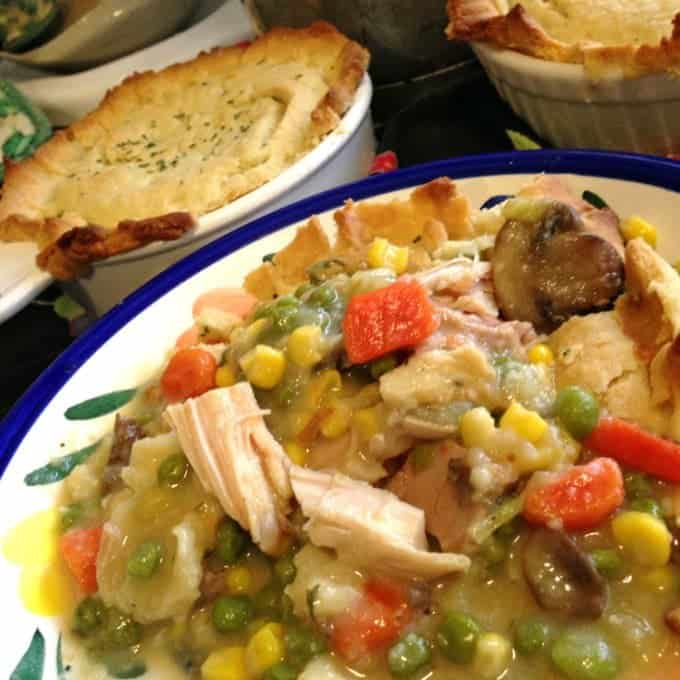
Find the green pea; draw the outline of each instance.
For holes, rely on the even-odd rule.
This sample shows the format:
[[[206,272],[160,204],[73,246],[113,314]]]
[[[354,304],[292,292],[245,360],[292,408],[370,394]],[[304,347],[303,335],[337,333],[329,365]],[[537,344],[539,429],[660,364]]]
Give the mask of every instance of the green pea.
[[[288,663],[278,663],[267,670],[263,676],[263,680],[296,680],[298,674]]]
[[[388,663],[391,674],[398,678],[407,677],[426,665],[431,661],[431,651],[427,640],[421,636],[414,633],[409,633],[390,648],[388,652]]]
[[[95,597],[87,597],[80,602],[76,608],[74,614],[74,630],[81,635],[87,636],[101,628],[106,623],[107,617],[107,611],[105,606],[99,598]]]
[[[335,304],[338,300],[339,296],[335,288],[327,284],[319,286],[309,294],[307,301],[310,305],[317,306],[327,309]]]
[[[661,504],[655,499],[651,497],[644,498],[640,497],[634,499],[630,504],[630,509],[632,510],[651,514],[659,519],[664,519],[664,513]]]
[[[141,578],[149,578],[153,576],[161,564],[164,554],[164,549],[160,542],[154,540],[150,540],[142,543],[135,549],[128,559],[127,566],[127,571],[130,576]]]
[[[125,655],[112,657],[105,660],[106,669],[111,677],[121,679],[130,679],[139,677],[145,675],[147,671],[146,665],[141,661],[126,653]]]
[[[544,648],[549,638],[550,630],[547,624],[535,619],[528,619],[528,620],[517,622],[514,627],[514,647],[519,654],[527,656],[535,653]]]
[[[522,529],[523,524],[523,520],[521,516],[516,516],[503,524],[496,530],[495,535],[500,539],[504,541],[511,541],[519,534]]]
[[[178,486],[187,478],[189,470],[189,464],[184,454],[178,453],[169,456],[162,461],[158,468],[157,476],[158,482],[161,486],[173,488]]]
[[[274,565],[274,571],[279,581],[283,585],[288,585],[295,579],[296,573],[296,567],[294,563],[294,552],[289,552],[277,559]]]
[[[591,552],[590,556],[596,568],[601,575],[607,578],[615,578],[620,575],[623,569],[623,560],[619,552],[614,549],[596,549]]]
[[[565,633],[556,640],[551,651],[551,657],[554,664],[569,680],[612,680],[616,677],[618,670],[618,662],[616,653],[603,637],[595,633],[580,630],[573,630]]]
[[[643,474],[635,472],[629,472],[624,475],[624,484],[626,496],[631,498],[648,497],[652,495],[652,487],[647,477]]]
[[[370,372],[373,379],[377,380],[384,374],[396,368],[398,363],[395,356],[391,354],[375,359],[370,364]]]
[[[481,546],[480,550],[480,554],[489,565],[496,565],[505,561],[508,553],[508,548],[507,543],[494,534],[487,539]]]
[[[244,630],[253,617],[254,611],[252,600],[245,596],[222,596],[217,599],[214,604],[212,610],[212,620],[215,627],[220,633],[235,632]]]
[[[448,659],[456,663],[466,664],[472,661],[476,650],[477,642],[481,632],[481,628],[475,619],[468,615],[460,612],[449,612],[445,616],[443,621],[438,628],[436,638],[439,649]]]
[[[141,641],[143,634],[143,626],[128,616],[117,610],[109,611],[106,640],[109,646],[117,649],[129,647],[137,644]]]
[[[219,559],[225,564],[234,564],[241,556],[247,547],[248,541],[248,536],[244,530],[233,520],[229,517],[225,517],[218,527],[216,541],[215,552]]]
[[[294,293],[295,297],[301,299],[314,288],[313,284],[309,283],[304,283],[297,287]]]
[[[428,444],[420,444],[413,448],[409,456],[409,460],[417,475],[428,469],[434,460],[436,445]]]
[[[270,584],[258,592],[254,598],[254,603],[255,609],[258,615],[279,620],[282,615],[282,608],[283,592],[281,588],[274,584]]]
[[[81,522],[85,513],[85,509],[83,503],[73,503],[60,509],[60,523],[61,531],[65,532],[77,525]]]
[[[296,667],[303,667],[312,658],[326,651],[326,645],[324,640],[310,628],[297,625],[289,627],[285,630],[284,639],[287,653],[286,657],[289,663]]]
[[[555,403],[555,412],[569,433],[576,439],[583,439],[595,428],[599,419],[599,404],[596,398],[589,392],[577,386],[567,386],[558,392]]]

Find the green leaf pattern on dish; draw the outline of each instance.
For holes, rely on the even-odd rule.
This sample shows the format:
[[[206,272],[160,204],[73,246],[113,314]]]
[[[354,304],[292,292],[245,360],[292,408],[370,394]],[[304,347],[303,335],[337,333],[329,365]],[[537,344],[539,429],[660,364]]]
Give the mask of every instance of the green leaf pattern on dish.
[[[137,387],[132,389],[120,390],[100,395],[72,406],[65,411],[65,417],[70,420],[87,420],[99,417],[115,411],[133,399],[137,391]]]
[[[72,471],[76,467],[84,462],[98,448],[100,441],[77,451],[56,459],[46,465],[31,472],[25,476],[24,481],[27,486],[36,486],[50,484],[61,481],[67,477]]]
[[[44,667],[45,655],[45,642],[44,637],[38,628],[36,630],[29,646],[11,675],[9,680],[42,680]]]

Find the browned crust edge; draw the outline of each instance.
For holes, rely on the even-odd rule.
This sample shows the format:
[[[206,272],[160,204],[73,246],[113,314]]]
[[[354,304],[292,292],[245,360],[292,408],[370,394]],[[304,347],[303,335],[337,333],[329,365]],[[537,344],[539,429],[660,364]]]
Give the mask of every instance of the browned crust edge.
[[[501,14],[490,0],[447,0],[447,10],[449,18],[446,34],[449,39],[485,42],[550,61],[583,64],[588,76],[595,79],[613,75],[621,75],[628,78],[663,72],[680,73],[680,12],[673,18],[673,30],[670,37],[662,39],[658,45],[595,47],[581,47],[577,45],[569,45],[551,38],[536,20],[532,18],[520,4],[516,5],[505,15]]]
[[[69,280],[89,275],[95,262],[140,248],[153,242],[177,240],[198,224],[194,217],[184,211],[141,220],[127,220],[120,222],[114,230],[105,229],[94,225],[83,227],[75,227],[63,233],[55,240],[43,248],[36,258],[38,266],[60,280]]]
[[[161,78],[180,78],[196,68],[208,68],[233,60],[240,61],[267,49],[273,43],[276,47],[267,54],[279,53],[281,62],[293,57],[300,52],[302,42],[321,40],[338,48],[337,66],[327,94],[312,113],[313,134],[319,138],[336,127],[340,117],[350,106],[367,69],[370,58],[368,51],[348,38],[328,22],[318,21],[303,29],[277,27],[250,43],[218,48],[200,54],[192,60],[171,65],[159,71],[133,73],[107,92],[97,108],[67,128],[58,132],[31,157],[21,162],[7,165],[5,181],[6,194],[12,190],[11,208],[3,210],[0,199],[0,241],[35,241],[43,250],[37,264],[59,278],[73,278],[78,268],[57,263],[56,252],[65,253],[63,246],[46,247],[51,243],[83,225],[76,215],[64,215],[59,218],[36,219],[15,211],[18,206],[39,204],[41,196],[33,189],[41,185],[40,175],[53,174],[52,168],[59,160],[63,147],[91,128],[105,125],[130,92],[139,97]],[[112,233],[120,231],[120,224]]]

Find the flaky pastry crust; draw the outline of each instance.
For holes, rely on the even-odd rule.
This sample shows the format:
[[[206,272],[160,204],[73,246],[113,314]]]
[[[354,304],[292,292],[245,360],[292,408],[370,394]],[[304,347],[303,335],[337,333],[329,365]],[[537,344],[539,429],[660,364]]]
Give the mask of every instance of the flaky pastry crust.
[[[304,29],[276,28],[249,44],[217,49],[160,71],[134,74],[108,93],[96,110],[53,137],[30,158],[7,169],[0,205],[0,241],[34,240],[43,251],[37,263],[60,278],[82,272],[84,267],[63,264],[64,245],[49,246],[73,229],[96,227],[92,233],[103,234],[102,229],[125,234],[125,251],[129,250],[132,225],[141,221],[140,234],[149,220],[183,212],[198,216],[217,209],[274,178],[314,146],[340,123],[340,116],[348,109],[367,68],[369,53],[325,22],[317,22]],[[78,236],[78,257],[93,262],[102,256],[101,239],[91,241]]]
[[[449,18],[446,34],[449,39],[485,42],[550,61],[583,64],[587,75],[593,79],[616,76],[631,78],[659,72],[680,73],[680,12],[673,18],[673,29],[670,37],[664,38],[656,45],[631,45],[609,46],[566,44],[551,37],[544,29],[520,4],[516,5],[505,15],[500,12],[492,0],[447,0],[447,7]]]
[[[406,198],[356,202],[349,200],[333,216],[337,230],[333,243],[328,237],[319,219],[315,216],[298,229],[293,240],[268,262],[263,263],[246,277],[244,288],[263,301],[292,292],[298,285],[308,279],[307,269],[321,260],[339,260],[351,270],[365,261],[368,248],[375,237],[382,237],[397,245],[410,247],[409,263],[416,268],[423,268],[429,261],[431,252],[446,239],[465,239],[473,235],[469,200],[464,196],[459,194],[453,181],[446,177],[440,177],[416,188]]]

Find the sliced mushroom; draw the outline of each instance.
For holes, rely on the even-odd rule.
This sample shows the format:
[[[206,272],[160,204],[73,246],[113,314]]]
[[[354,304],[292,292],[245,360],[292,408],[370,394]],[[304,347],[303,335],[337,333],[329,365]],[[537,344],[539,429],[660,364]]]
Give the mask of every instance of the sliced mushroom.
[[[673,632],[678,635],[680,635],[680,605],[666,612],[664,620],[668,628]]]
[[[108,461],[110,465],[129,465],[132,446],[136,441],[144,436],[144,431],[134,419],[128,418],[117,414],[115,419],[112,444],[110,456]]]
[[[523,570],[527,582],[538,604],[548,610],[558,611],[571,616],[580,616],[593,619],[600,618],[606,606],[608,597],[607,584],[588,557],[565,532],[543,528],[532,531],[523,548],[522,555]]]
[[[510,218],[498,234],[492,258],[494,285],[499,306],[506,319],[529,321],[541,332],[552,331],[570,316],[605,309],[621,293],[624,280],[624,263],[622,255],[622,241],[617,229],[610,224],[604,229],[601,223],[591,219],[585,222],[574,208],[559,202],[548,202],[541,216],[533,222]]]

